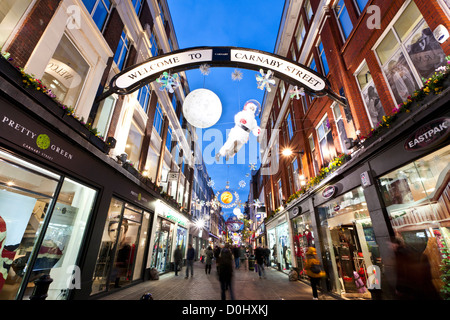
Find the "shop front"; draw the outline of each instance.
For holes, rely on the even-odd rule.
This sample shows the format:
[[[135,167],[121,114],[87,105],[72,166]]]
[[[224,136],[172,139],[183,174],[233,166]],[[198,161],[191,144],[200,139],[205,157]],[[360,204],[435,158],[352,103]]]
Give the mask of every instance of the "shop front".
[[[287,217],[287,212],[283,211],[281,214],[274,217],[271,222],[267,223],[267,235],[268,247],[270,250],[270,265],[276,269],[285,273],[289,273],[290,269],[293,267],[292,258],[292,243],[290,234],[291,234],[290,228]]]
[[[115,287],[121,287],[143,279],[145,264],[148,253],[149,228],[153,215],[155,198],[153,193],[140,186],[138,179],[133,177],[120,165],[110,159],[104,151],[91,144],[87,138],[57,115],[44,102],[55,103],[44,99],[31,99],[33,93],[4,78],[2,73],[0,79],[0,254],[0,300],[28,299],[34,295],[37,284],[50,280],[47,300],[86,299],[97,293],[106,294]]]
[[[302,279],[308,279],[304,268],[306,257],[306,253],[309,247],[315,247],[315,233],[312,226],[311,213],[308,202],[306,201],[296,205],[289,211],[289,215],[292,226],[293,242],[293,247],[292,254],[299,272],[299,277]]]
[[[183,253],[184,259],[187,248],[187,244],[189,224],[189,219],[158,199],[156,206],[156,219],[152,233],[154,236],[151,242],[151,259],[149,259],[149,267],[157,269],[159,273],[165,273],[174,270],[174,262],[173,253],[178,245]]]

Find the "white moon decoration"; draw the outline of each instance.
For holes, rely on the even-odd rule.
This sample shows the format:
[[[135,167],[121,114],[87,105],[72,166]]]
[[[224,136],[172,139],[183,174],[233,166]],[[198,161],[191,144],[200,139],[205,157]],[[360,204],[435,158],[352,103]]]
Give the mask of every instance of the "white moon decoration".
[[[218,96],[213,92],[209,90],[205,89],[196,89],[187,95],[184,102],[183,107],[183,114],[186,119],[189,123],[195,127],[200,128],[207,128],[213,126],[220,119],[222,112],[222,105],[220,100]]]

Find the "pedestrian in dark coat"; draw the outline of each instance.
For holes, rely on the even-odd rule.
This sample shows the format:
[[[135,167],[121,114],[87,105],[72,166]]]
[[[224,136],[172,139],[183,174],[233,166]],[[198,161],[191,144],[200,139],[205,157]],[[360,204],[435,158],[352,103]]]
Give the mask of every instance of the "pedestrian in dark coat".
[[[218,267],[219,279],[221,287],[221,299],[226,301],[226,290],[228,289],[230,293],[231,300],[234,300],[234,295],[232,286],[233,268],[233,257],[232,253],[228,244],[227,243],[221,251],[218,262]]]
[[[178,275],[179,268],[181,271],[181,267],[183,256],[181,248],[182,247],[178,245],[175,250],[174,252],[175,276],[179,276]]]
[[[214,255],[212,248],[209,246],[205,251],[205,273],[210,275],[212,262]]]
[[[189,244],[188,247],[186,259],[186,274],[185,278],[188,278],[189,274],[189,268],[191,271],[191,277],[193,277],[193,264],[195,256],[195,251],[191,244]]]
[[[255,256],[256,262],[258,266],[257,267],[260,280],[262,276],[263,277],[265,278],[264,261],[265,261],[264,250],[260,245],[259,247],[255,249]]]

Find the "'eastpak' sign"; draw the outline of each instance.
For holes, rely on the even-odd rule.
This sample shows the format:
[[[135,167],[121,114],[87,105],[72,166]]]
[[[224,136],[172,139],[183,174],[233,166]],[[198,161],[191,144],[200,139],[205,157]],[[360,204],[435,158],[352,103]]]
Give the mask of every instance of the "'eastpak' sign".
[[[405,150],[410,151],[417,151],[422,149],[431,147],[436,145],[447,139],[450,133],[450,118],[440,118],[429,122],[418,129],[406,140],[404,146]]]

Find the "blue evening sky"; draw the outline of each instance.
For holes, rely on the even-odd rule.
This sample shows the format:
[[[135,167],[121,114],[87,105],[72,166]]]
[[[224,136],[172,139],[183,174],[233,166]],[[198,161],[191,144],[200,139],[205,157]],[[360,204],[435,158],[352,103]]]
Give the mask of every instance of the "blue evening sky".
[[[169,8],[180,49],[199,46],[231,46],[255,49],[273,53],[280,24],[284,4],[284,0],[262,0],[258,1],[242,0],[168,0]],[[222,130],[224,143],[226,139],[226,131],[234,127],[234,115],[241,110],[246,101],[250,99],[256,99],[262,104],[264,91],[257,89],[255,76],[258,72],[239,68],[243,75],[242,81],[233,81],[231,75],[235,68],[210,68],[210,74],[205,76],[197,69],[186,71],[190,90],[204,88],[213,91],[220,98],[222,105],[222,115],[219,121],[212,128]],[[225,188],[228,179],[231,189],[237,191],[242,202],[247,201],[251,176],[250,163],[257,163],[257,169],[260,165],[259,148],[250,150],[250,142],[242,148],[240,152],[226,163],[223,157],[219,163],[212,160],[218,149],[204,155],[205,160],[209,162],[206,166],[209,175],[215,183],[215,192]],[[207,129],[197,129],[198,135],[203,135]],[[203,149],[212,142],[203,140],[202,145]],[[240,189],[239,184],[241,180],[245,181],[245,187]],[[253,143],[252,146],[256,145],[256,138],[250,134]],[[257,118],[258,126],[261,120]]]

